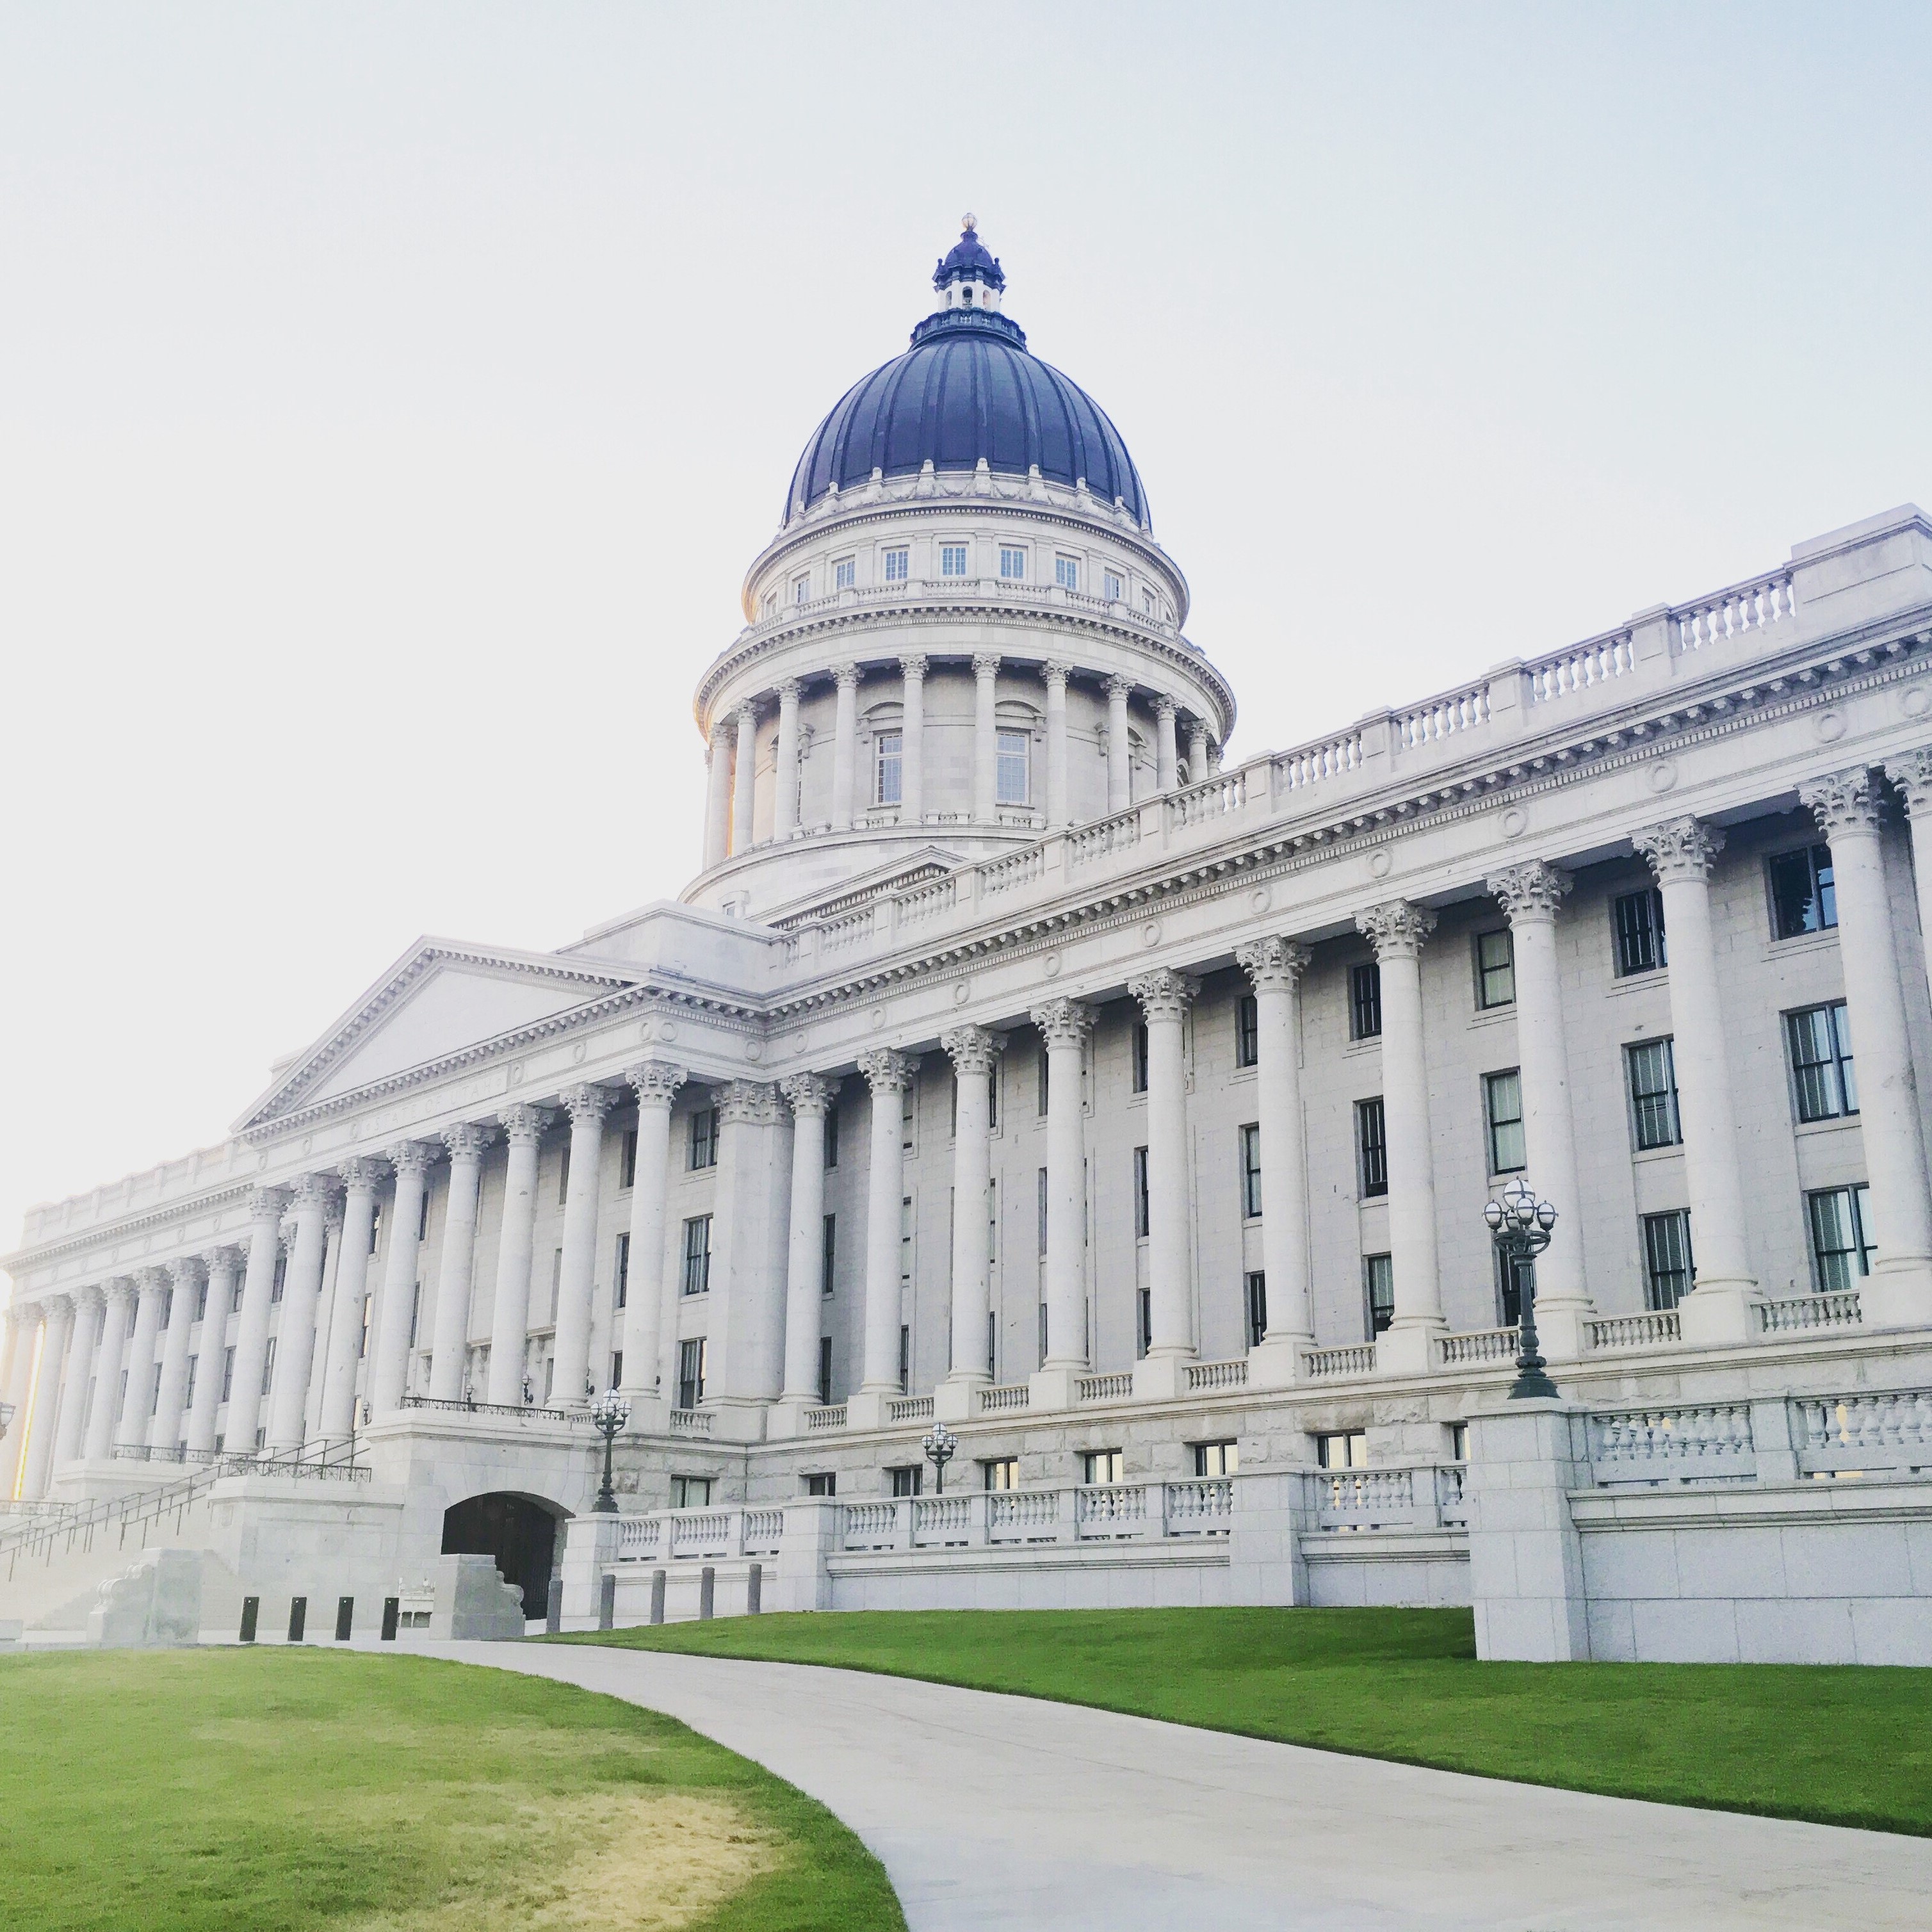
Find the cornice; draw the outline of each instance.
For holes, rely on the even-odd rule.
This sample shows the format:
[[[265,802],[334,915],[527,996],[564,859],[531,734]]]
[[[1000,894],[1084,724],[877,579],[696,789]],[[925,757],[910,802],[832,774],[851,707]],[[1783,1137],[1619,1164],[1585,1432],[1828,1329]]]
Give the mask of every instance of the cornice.
[[[258,1184],[252,1176],[204,1194],[176,1200],[126,1220],[114,1220],[73,1233],[50,1244],[27,1247],[0,1257],[0,1269],[16,1277],[26,1270],[46,1267],[98,1246],[116,1244],[162,1227],[178,1228],[182,1222],[220,1210],[230,1202],[245,1199]]]

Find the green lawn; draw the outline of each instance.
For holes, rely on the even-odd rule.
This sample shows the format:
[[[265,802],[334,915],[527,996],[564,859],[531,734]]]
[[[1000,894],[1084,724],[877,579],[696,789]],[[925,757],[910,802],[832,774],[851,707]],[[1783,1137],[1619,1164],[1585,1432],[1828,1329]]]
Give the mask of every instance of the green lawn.
[[[1070,1612],[950,1612],[766,1616],[560,1639],[848,1667],[1103,1707],[1202,1726],[1486,1775],[1672,1802],[1932,1836],[1932,1671],[1849,1667],[1478,1663],[1468,1611],[1228,1609]]]
[[[904,1920],[882,1868],[829,1812],[797,1791],[668,1718],[564,1684],[426,1659],[282,1649],[75,1654],[0,1658],[0,1928],[79,1932],[466,1932],[482,1925],[580,1932],[685,1927],[707,1932],[904,1932]]]

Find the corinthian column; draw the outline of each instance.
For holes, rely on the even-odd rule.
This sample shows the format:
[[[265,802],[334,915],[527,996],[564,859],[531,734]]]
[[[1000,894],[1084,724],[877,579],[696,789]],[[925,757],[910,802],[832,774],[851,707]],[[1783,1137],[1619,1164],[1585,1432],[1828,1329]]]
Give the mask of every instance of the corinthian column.
[[[716,721],[706,746],[706,791],[704,830],[704,862],[706,870],[723,862],[730,852],[731,756],[724,723]]]
[[[986,1363],[992,1292],[987,1208],[991,1184],[991,1082],[1002,1043],[998,1036],[980,1026],[964,1026],[946,1032],[940,1043],[952,1062],[956,1085],[949,1371],[936,1394],[936,1417],[962,1420],[970,1413],[971,1390],[991,1381]]]
[[[1049,661],[1042,667],[1046,684],[1046,814],[1049,830],[1063,830],[1070,821],[1068,770],[1067,685],[1071,666],[1064,662]]]
[[[1357,928],[1370,940],[1378,962],[1383,1020],[1382,1044],[1389,1226],[1395,1310],[1390,1328],[1378,1344],[1378,1366],[1413,1375],[1432,1369],[1435,1337],[1444,1330],[1435,1232],[1437,1213],[1433,1181],[1420,968],[1420,952],[1437,923],[1434,914],[1408,902],[1393,901],[1358,915]]]
[[[1082,1078],[1084,1053],[1096,1017],[1090,1008],[1071,998],[1058,997],[1033,1010],[1029,1018],[1040,1033],[1047,1058],[1046,1346],[1040,1371],[1029,1379],[1030,1407],[1064,1409],[1074,1402],[1073,1379],[1090,1366],[1086,1286],[1086,1162]],[[976,1234],[983,1270],[987,1244],[982,1216]]]
[[[421,1230],[429,1174],[440,1150],[428,1143],[404,1141],[386,1150],[396,1178],[386,1262],[378,1305],[376,1332],[368,1394],[373,1415],[380,1420],[399,1411],[406,1390],[412,1313],[420,1324],[422,1312],[418,1290]]]
[[[103,1330],[96,1359],[94,1394],[87,1420],[85,1442],[86,1459],[92,1461],[105,1459],[110,1454],[120,1412],[122,1386],[130,1314],[135,1301],[135,1285],[128,1278],[117,1278],[105,1285]]]
[[[860,674],[857,665],[846,662],[833,668],[836,699],[831,822],[833,831],[850,830],[854,824],[857,740],[856,692]]]
[[[1879,1252],[1860,1300],[1864,1322],[1872,1326],[1921,1326],[1932,1322],[1932,1220],[1919,1102],[1907,1028],[1900,968],[1880,839],[1880,796],[1874,773],[1862,766],[1798,788],[1829,843],[1836,883],[1840,955],[1856,1060],[1859,1118]]]
[[[1670,948],[1668,972],[1675,1064],[1697,1286],[1681,1306],[1684,1340],[1706,1346],[1740,1343],[1752,1340],[1758,1286],[1750,1266],[1744,1201],[1736,1133],[1737,1115],[1725,1039],[1722,996],[1718,978],[1708,884],[1710,868],[1724,841],[1722,832],[1686,815],[1633,835],[1633,845],[1649,862],[1660,890]]]
[[[1108,808],[1110,814],[1126,811],[1131,803],[1131,763],[1128,701],[1132,688],[1131,680],[1117,676],[1107,679],[1106,687],[1108,704]]]
[[[1235,958],[1254,986],[1257,1017],[1257,1082],[1264,1268],[1268,1324],[1264,1338],[1250,1352],[1250,1384],[1260,1387],[1285,1386],[1302,1378],[1304,1354],[1314,1340],[1310,1264],[1305,1126],[1300,1078],[1299,983],[1312,956],[1306,947],[1290,939],[1272,936],[1239,946]]]
[[[100,1288],[91,1285],[80,1290],[77,1325],[64,1376],[55,1454],[56,1468],[80,1458],[84,1450],[90,1388],[98,1358],[106,1302]]]
[[[482,1158],[492,1132],[483,1126],[466,1124],[446,1130],[442,1137],[450,1155],[451,1168],[448,1194],[441,1239],[429,1392],[433,1400],[453,1401],[462,1399],[466,1376],[471,1289]]]
[[[48,1296],[44,1305],[45,1325],[29,1434],[24,1446],[26,1465],[20,1492],[23,1500],[39,1501],[46,1497],[55,1462],[57,1436],[65,1404],[64,1393],[68,1385],[64,1371],[69,1342],[74,1330],[74,1303],[67,1295]],[[15,1427],[25,1427],[28,1418],[16,1414]]]
[[[748,700],[738,706],[735,713],[732,849],[735,856],[748,851],[753,844],[757,716],[755,704]]]
[[[521,1105],[506,1109],[501,1120],[508,1146],[503,1210],[500,1232],[485,1399],[492,1404],[512,1406],[520,1404],[526,1365],[538,1154],[541,1140],[555,1116],[549,1108]]]
[[[213,1451],[216,1444],[218,1415],[221,1400],[227,1322],[235,1298],[235,1283],[242,1274],[246,1260],[241,1249],[224,1245],[213,1250],[207,1257],[208,1278],[198,1360],[187,1425],[186,1447],[196,1454]]]
[[[997,679],[1001,659],[998,653],[981,653],[974,655],[971,663],[976,680],[975,704],[973,817],[976,822],[992,823],[997,820]]]
[[[19,1492],[22,1449],[27,1442],[31,1420],[30,1399],[33,1394],[34,1360],[44,1311],[38,1304],[16,1303],[8,1306],[6,1318],[10,1340],[5,1400],[12,1408],[14,1418],[4,1437],[0,1438],[0,1499],[12,1500]]]
[[[800,687],[797,680],[787,680],[777,686],[779,707],[777,739],[773,824],[774,838],[780,840],[789,839],[799,825],[799,710]]]
[[[135,1330],[128,1347],[127,1372],[115,1443],[117,1448],[139,1448],[146,1445],[153,1406],[151,1390],[164,1306],[170,1284],[166,1270],[158,1266],[138,1269],[135,1278],[137,1295]]]
[[[186,1258],[170,1264],[170,1286],[166,1300],[167,1316],[160,1346],[161,1371],[148,1440],[152,1450],[171,1457],[181,1437],[182,1415],[186,1386],[190,1330],[195,1318],[195,1304],[205,1279],[200,1258]]]
[[[556,1312],[553,1401],[569,1409],[585,1406],[595,1291],[595,1275],[604,1118],[617,1096],[612,1089],[586,1082],[566,1090],[561,1099],[571,1120],[569,1189],[565,1206],[557,1310]]]
[[[286,1189],[272,1187],[256,1190],[249,1196],[250,1238],[224,1439],[225,1448],[232,1453],[251,1455],[256,1448],[260,1424],[274,1276],[280,1253],[280,1226],[290,1198]],[[107,1328],[113,1328],[111,1301]]]
[[[1198,981],[1171,970],[1162,969],[1130,980],[1128,992],[1141,1004],[1148,1030],[1148,1156],[1150,1337],[1147,1357],[1135,1365],[1136,1396],[1165,1398],[1182,1392],[1182,1364],[1196,1355],[1192,1320],[1184,1036],[1185,1014],[1198,991]]]
[[[922,822],[923,814],[923,688],[928,661],[923,654],[909,654],[900,658],[902,676],[902,712],[900,824],[915,826]]]
[[[1904,797],[1911,838],[1916,896],[1926,967],[1932,969],[1932,748],[1925,746],[1887,762],[1885,770]]]
[[[1490,879],[1487,886],[1510,919],[1520,1074],[1528,1178],[1540,1194],[1557,1206],[1558,1216],[1547,1250],[1534,1262],[1535,1312],[1540,1346],[1552,1360],[1574,1360],[1584,1351],[1586,1322],[1593,1310],[1587,1283],[1574,1121],[1568,1073],[1564,1005],[1556,953],[1556,930],[1559,902],[1572,886],[1569,873],[1539,860],[1511,868]]]
[[[688,1077],[684,1069],[655,1060],[628,1067],[623,1076],[636,1093],[638,1113],[623,1335],[623,1390],[632,1402],[632,1429],[640,1431],[661,1425],[670,1392],[659,1387],[661,1336],[675,1333],[675,1311],[665,1306],[674,1286],[665,1268],[665,1220],[670,1150],[670,1112],[676,1094]]]
[[[1156,700],[1157,790],[1163,794],[1173,790],[1178,783],[1178,750],[1176,736],[1176,704],[1171,698],[1162,697]]]
[[[375,1227],[375,1197],[382,1174],[379,1162],[358,1156],[344,1162],[338,1172],[344,1185],[343,1226],[326,1332],[326,1350],[319,1430],[324,1441],[343,1439],[352,1432],[355,1422],[356,1384],[365,1328],[364,1304],[367,1297],[368,1264]]]
[[[724,1412],[720,1432],[754,1440],[763,1433],[762,1408],[778,1394],[782,1372],[783,1270],[789,1148],[779,1144],[781,1111],[776,1088],[764,1082],[733,1082],[718,1094],[718,1177],[705,1408]]]
[[[304,1176],[296,1184],[291,1208],[295,1232],[287,1267],[270,1400],[267,1446],[272,1454],[299,1450],[304,1440],[305,1412],[328,1236],[328,1222],[335,1190],[332,1176],[318,1174]]]
[[[818,1403],[818,1359],[823,1290],[825,1123],[836,1091],[836,1083],[814,1072],[791,1075],[778,1084],[793,1119],[787,1264],[783,1376],[779,1410],[773,1417],[774,1432],[799,1433],[803,1409]]]
[[[1204,722],[1198,719],[1191,721],[1189,730],[1189,776],[1190,784],[1200,784],[1209,776],[1208,733]]]
[[[898,1342],[902,1317],[900,1269],[903,1178],[902,1096],[915,1078],[916,1063],[907,1054],[889,1049],[874,1049],[860,1056],[860,1069],[868,1083],[872,1097],[868,1157],[862,1383],[848,1412],[854,1426],[878,1426],[884,1420],[884,1402],[899,1393]]]

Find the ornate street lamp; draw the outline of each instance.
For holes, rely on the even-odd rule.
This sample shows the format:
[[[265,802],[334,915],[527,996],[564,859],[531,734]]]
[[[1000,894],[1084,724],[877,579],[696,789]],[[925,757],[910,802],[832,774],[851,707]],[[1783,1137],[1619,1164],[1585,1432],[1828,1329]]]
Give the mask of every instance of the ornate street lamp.
[[[1484,1216],[1497,1249],[1518,1287],[1520,1304],[1520,1342],[1516,1376],[1509,1399],[1558,1399],[1559,1391],[1546,1372],[1546,1364],[1538,1350],[1534,1316],[1534,1260],[1548,1247],[1558,1213],[1552,1204],[1538,1200],[1525,1179],[1519,1177],[1485,1207]]]
[[[946,1430],[943,1422],[936,1422],[932,1430],[922,1439],[922,1445],[925,1456],[933,1463],[935,1471],[935,1494],[943,1493],[944,1467],[956,1453],[958,1445],[958,1438]]]
[[[590,1408],[590,1418],[604,1439],[604,1456],[602,1487],[592,1508],[592,1513],[616,1514],[617,1504],[614,1490],[612,1459],[614,1437],[626,1426],[631,1414],[631,1404],[614,1388],[606,1392]]]

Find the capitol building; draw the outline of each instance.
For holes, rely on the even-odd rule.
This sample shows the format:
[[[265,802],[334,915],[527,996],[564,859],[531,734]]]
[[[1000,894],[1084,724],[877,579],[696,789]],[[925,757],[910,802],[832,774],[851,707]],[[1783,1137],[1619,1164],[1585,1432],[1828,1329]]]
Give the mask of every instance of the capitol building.
[[[1760,575],[1412,695],[1306,742],[1229,762],[1236,694],[1187,632],[1190,592],[1122,436],[1097,401],[1033,351],[970,217],[902,354],[855,383],[808,439],[742,592],[745,627],[697,676],[704,841],[686,888],[548,953],[424,938],[272,1076],[224,1142],[32,1210],[8,1270],[0,1617],[55,1634],[134,1627],[188,1574],[209,1631],[256,1604],[265,1634],[296,1598],[470,1629],[798,1608],[1226,1603],[1474,1603],[1484,1654],[1932,1662],[1932,1215],[1924,1066],[1932,1070],[1932,520],[1908,506],[1804,542]],[[1533,1264],[1499,1259],[1484,1207],[1519,1178],[1557,1210],[1552,1240]],[[1560,1400],[1509,1400],[1532,1281],[1536,1325]],[[610,1452],[616,1510],[596,1510],[605,1449],[590,1410],[607,1389],[628,1404]]]

